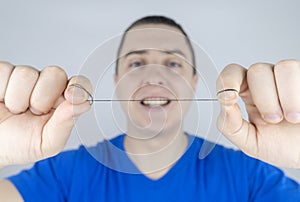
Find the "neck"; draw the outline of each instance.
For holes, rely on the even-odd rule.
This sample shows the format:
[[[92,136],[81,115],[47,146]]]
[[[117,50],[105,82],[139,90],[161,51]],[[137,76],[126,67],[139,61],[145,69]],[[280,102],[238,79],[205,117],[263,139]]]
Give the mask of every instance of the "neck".
[[[130,126],[124,141],[124,146],[127,153],[129,157],[133,162],[140,170],[144,174],[151,178],[157,179],[166,173],[177,161],[181,157],[185,151],[188,144],[188,139],[182,130],[178,130],[178,126],[176,129],[171,129],[162,131],[154,136],[150,138],[146,139],[137,138],[137,133],[141,134],[146,131],[131,130]]]

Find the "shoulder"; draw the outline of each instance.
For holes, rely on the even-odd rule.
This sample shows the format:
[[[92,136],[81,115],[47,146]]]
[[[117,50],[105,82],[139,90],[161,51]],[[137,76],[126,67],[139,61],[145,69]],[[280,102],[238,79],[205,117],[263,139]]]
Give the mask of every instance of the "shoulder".
[[[56,166],[62,168],[66,168],[70,167],[70,169],[84,169],[97,168],[102,167],[108,163],[105,162],[111,162],[114,158],[115,160],[120,153],[125,153],[119,151],[122,151],[122,145],[124,136],[125,135],[121,134],[109,140],[104,140],[95,144],[94,146],[81,145],[76,149],[62,152],[56,156],[46,160],[49,161]]]
[[[237,150],[232,148],[228,148],[222,145],[206,140],[201,137],[196,136],[189,134],[190,143],[190,147],[194,147],[193,148],[198,154],[199,159],[216,160],[218,161],[222,159],[238,160],[246,158],[248,160],[253,158],[249,157],[239,150]]]
[[[200,154],[205,151],[209,153],[203,158],[198,160],[203,167],[205,167],[206,175],[208,175],[210,180],[216,178],[217,183],[214,185],[216,186],[225,182],[241,190],[242,188],[249,193],[249,197],[251,200],[260,199],[267,199],[263,201],[268,201],[271,199],[294,201],[299,200],[300,187],[298,183],[291,179],[285,176],[284,172],[279,168],[246,155],[242,151],[229,148],[210,142],[208,142],[200,138],[195,138],[196,146]]]
[[[56,162],[62,161],[67,162],[74,162],[78,161],[88,163],[93,163],[97,162],[97,159],[102,158],[107,155],[111,153],[115,150],[119,148],[123,138],[123,135],[119,135],[114,138],[110,140],[104,140],[100,142],[99,142],[93,146],[79,145],[80,146],[76,149],[64,151],[49,160]]]
[[[220,169],[224,171],[222,172],[232,173],[236,176],[238,175],[251,176],[259,174],[260,176],[264,174],[266,175],[270,172],[276,173],[283,176],[283,172],[280,169],[261,161],[251,157],[243,153],[242,151],[231,148],[228,148],[222,145],[218,144],[205,140],[201,138],[190,135],[190,139],[192,138],[193,142],[190,146],[194,148],[193,150],[199,162],[204,163],[208,166],[209,164],[210,169]]]

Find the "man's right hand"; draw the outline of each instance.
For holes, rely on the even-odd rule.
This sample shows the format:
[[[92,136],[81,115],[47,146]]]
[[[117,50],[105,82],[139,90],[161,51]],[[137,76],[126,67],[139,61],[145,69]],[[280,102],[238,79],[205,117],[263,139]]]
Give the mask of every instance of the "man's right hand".
[[[73,127],[77,117],[90,109],[90,104],[88,101],[89,95],[82,89],[70,84],[78,84],[91,93],[92,88],[89,80],[82,76],[73,77],[68,81],[67,75],[61,68],[54,66],[47,67],[40,72],[29,66],[14,66],[6,62],[0,62],[0,167],[16,164],[32,163],[42,159],[50,157],[57,154],[63,149]]]

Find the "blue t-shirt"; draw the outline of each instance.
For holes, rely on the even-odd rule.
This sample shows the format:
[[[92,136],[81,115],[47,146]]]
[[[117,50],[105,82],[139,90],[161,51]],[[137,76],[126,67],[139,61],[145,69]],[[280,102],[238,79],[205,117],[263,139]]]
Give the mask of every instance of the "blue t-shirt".
[[[151,180],[142,174],[122,172],[116,170],[138,170],[126,155],[120,155],[116,148],[123,150],[124,134],[109,141],[104,141],[88,150],[82,146],[77,150],[64,152],[54,157],[39,162],[31,169],[9,178],[22,195],[25,201],[52,202],[67,201],[94,202],[136,202],[183,201],[187,202],[200,201],[228,201],[232,202],[259,201],[267,202],[284,201],[300,201],[300,187],[298,183],[284,176],[282,171],[274,167],[245,155],[241,151],[236,151],[217,145],[209,155],[203,159],[198,158],[199,151],[203,142],[203,139],[189,135],[189,146],[184,154],[163,177],[157,180]],[[94,157],[101,160],[100,164]]]

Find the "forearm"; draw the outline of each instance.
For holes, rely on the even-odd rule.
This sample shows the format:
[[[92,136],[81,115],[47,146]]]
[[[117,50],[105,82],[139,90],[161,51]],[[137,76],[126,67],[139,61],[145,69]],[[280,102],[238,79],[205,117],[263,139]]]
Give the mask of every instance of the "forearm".
[[[20,194],[13,184],[10,181],[6,180],[1,180],[0,183],[0,201],[5,202],[22,202],[23,200]]]

